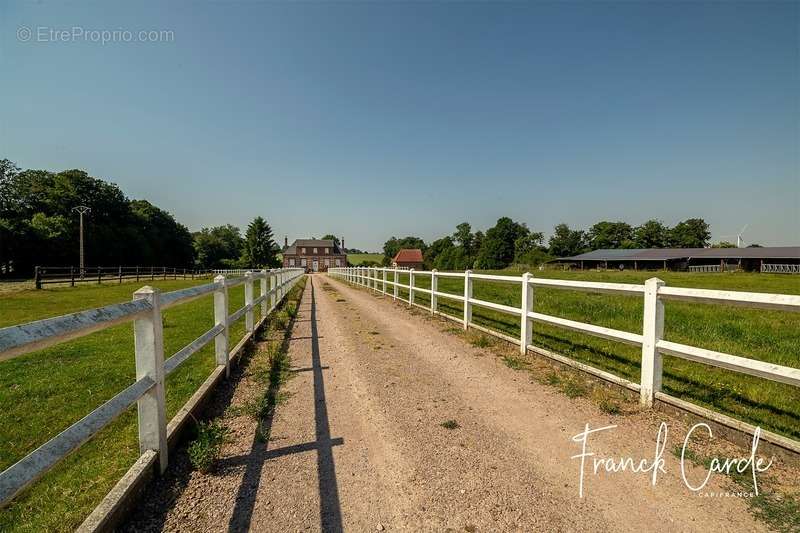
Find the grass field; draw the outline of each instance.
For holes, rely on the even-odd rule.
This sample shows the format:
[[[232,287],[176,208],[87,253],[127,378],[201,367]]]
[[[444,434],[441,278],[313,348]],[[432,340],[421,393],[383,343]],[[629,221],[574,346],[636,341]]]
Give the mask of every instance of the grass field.
[[[127,323],[66,343],[0,363],[0,470],[6,468],[132,383],[135,377],[132,323]],[[0,531],[73,531],[139,456],[136,423],[136,405],[62,462],[0,512]],[[114,303],[130,300],[134,291],[145,283],[134,283],[6,292],[0,294],[0,327],[8,326]],[[165,358],[170,356],[213,325],[212,294],[198,300],[169,309],[164,314]],[[170,419],[214,369],[215,362],[212,343],[193,356],[166,379],[167,414]],[[156,281],[150,283],[165,292],[209,281]],[[230,290],[230,311],[244,304],[244,290],[242,285]],[[232,347],[244,334],[244,322],[243,318],[231,327]]]
[[[797,368],[800,364],[800,313],[747,309],[729,306],[667,301],[665,305],[665,339],[672,341]],[[664,392],[796,439],[800,439],[800,388],[666,356],[664,360],[663,388]],[[643,301],[641,297],[620,295],[592,294],[576,291],[535,287],[535,308],[538,312],[641,334]],[[641,283],[649,277],[658,276],[671,286],[794,294],[800,294],[800,279],[787,275],[733,273],[623,272],[536,272],[536,277],[629,283]],[[538,323],[534,323],[534,344],[638,383],[640,379],[640,348]],[[474,298],[520,307],[520,285],[474,280],[473,293]],[[472,305],[474,323],[517,337],[519,333],[519,318]],[[439,310],[460,318],[464,312],[460,302],[439,297]],[[463,280],[439,278],[439,291],[463,295]],[[414,285],[430,288],[430,277],[417,274]],[[415,303],[429,305],[429,295],[415,292]],[[408,284],[408,274],[400,274],[400,283]],[[516,275],[520,273],[503,271],[495,274]],[[407,298],[407,290],[400,290],[400,296]]]
[[[367,261],[372,261],[380,265],[383,259],[383,254],[376,254],[366,253],[364,254],[347,254],[347,261],[354,266],[358,266],[362,264]]]

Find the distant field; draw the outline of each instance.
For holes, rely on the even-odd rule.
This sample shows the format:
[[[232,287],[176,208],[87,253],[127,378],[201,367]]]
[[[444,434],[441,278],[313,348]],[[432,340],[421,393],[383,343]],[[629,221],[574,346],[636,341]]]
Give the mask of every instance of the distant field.
[[[381,264],[383,258],[383,254],[347,254],[347,258],[348,262],[355,266],[361,265],[366,261],[372,261]]]
[[[132,324],[128,323],[69,342],[0,363],[0,463],[0,470],[6,468],[132,383],[135,377]],[[136,423],[136,405],[48,473],[42,479],[0,512],[0,531],[73,531],[139,456]],[[56,316],[131,299],[133,291],[146,283],[133,283],[93,285],[0,293],[0,327]],[[167,310],[164,314],[165,357],[170,356],[213,325],[212,295]],[[213,370],[215,363],[212,343],[193,356],[166,379],[167,414],[170,419]],[[210,281],[147,281],[165,292]],[[230,289],[230,309],[235,310],[244,304],[243,285]],[[232,346],[244,335],[244,320],[240,320],[231,328]]]
[[[666,305],[665,338],[672,341],[797,368],[800,364],[800,313],[747,309],[730,306],[668,301]],[[663,389],[668,394],[690,401],[796,439],[800,439],[800,389],[790,386],[696,363],[665,355]],[[579,272],[535,271],[534,276],[552,278],[629,283],[641,283],[647,278],[657,276],[672,286],[793,294],[800,294],[800,278],[791,275],[743,273],[615,272]],[[586,293],[567,290],[535,287],[535,309],[543,313],[626,331],[642,333],[642,297]],[[538,323],[534,323],[534,344],[633,381],[640,382],[640,349],[619,343]],[[520,307],[520,285],[474,280],[474,298]],[[519,336],[519,318],[473,305],[473,318],[476,323],[513,336]],[[463,280],[439,278],[439,291],[463,295]],[[460,318],[463,313],[462,303],[439,297],[439,310]],[[415,276],[415,285],[429,289],[430,277]],[[424,305],[429,304],[429,295],[416,292],[415,302]],[[400,274],[401,283],[408,284],[408,274]],[[500,271],[495,274],[516,275],[520,272]],[[401,296],[407,299],[407,291],[401,290]]]

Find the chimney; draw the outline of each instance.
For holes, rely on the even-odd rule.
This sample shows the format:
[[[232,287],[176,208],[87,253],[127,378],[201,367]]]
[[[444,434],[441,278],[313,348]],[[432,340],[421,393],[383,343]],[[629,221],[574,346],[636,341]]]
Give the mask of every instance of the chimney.
[[[341,251],[344,253],[346,250],[345,246],[344,237],[342,237],[341,240]]]
[[[288,248],[288,236],[285,235],[284,244],[284,248]]]

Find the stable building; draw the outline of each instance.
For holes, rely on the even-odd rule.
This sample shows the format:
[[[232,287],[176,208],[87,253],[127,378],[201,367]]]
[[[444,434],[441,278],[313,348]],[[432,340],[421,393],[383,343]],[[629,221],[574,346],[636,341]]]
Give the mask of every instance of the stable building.
[[[296,239],[289,247],[287,238],[285,238],[282,266],[286,268],[302,268],[309,272],[326,271],[331,267],[347,267],[347,257],[344,247],[344,239],[341,240],[341,246],[331,239]]]
[[[550,263],[560,263],[572,268],[589,269],[675,270],[680,271],[711,272],[734,271],[738,270],[773,273],[800,273],[800,247],[791,246],[787,247],[708,248],[621,249],[600,249],[577,255],[554,260]]]
[[[392,266],[395,268],[421,270],[423,267],[423,255],[421,249],[400,249],[392,260]]]

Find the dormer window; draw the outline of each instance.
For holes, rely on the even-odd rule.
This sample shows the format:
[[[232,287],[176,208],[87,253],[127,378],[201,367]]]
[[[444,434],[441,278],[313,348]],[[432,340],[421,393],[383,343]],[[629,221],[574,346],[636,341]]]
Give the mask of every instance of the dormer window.
[[[306,254],[306,248],[302,247],[304,248],[301,248],[301,252],[302,254]]]

